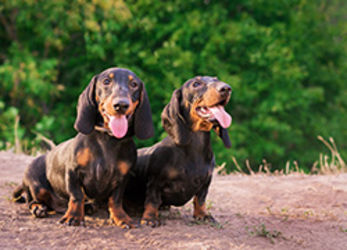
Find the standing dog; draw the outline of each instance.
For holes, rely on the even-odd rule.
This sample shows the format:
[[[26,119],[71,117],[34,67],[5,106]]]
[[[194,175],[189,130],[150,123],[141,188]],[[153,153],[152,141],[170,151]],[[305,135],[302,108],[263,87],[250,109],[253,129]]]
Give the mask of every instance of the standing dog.
[[[181,206],[194,197],[194,217],[201,220],[215,221],[213,217],[206,212],[205,202],[215,165],[215,161],[211,146],[210,132],[212,128],[222,139],[226,147],[232,146],[226,129],[231,123],[231,116],[225,112],[224,107],[229,102],[231,91],[230,86],[216,78],[206,76],[196,77],[188,81],[179,89],[175,90],[170,101],[162,112],[162,123],[168,135],[164,140],[151,147],[138,150],[138,160],[134,172],[134,176],[130,178],[125,195],[129,210],[136,204],[144,204],[144,211],[140,224],[146,224],[154,227],[160,225],[158,214],[158,207],[172,205]]]
[[[123,209],[122,200],[125,187],[129,172],[136,162],[137,156],[135,144],[132,138],[134,134],[140,139],[145,139],[153,136],[153,127],[150,106],[143,82],[134,73],[126,69],[116,68],[110,68],[93,77],[90,83],[80,96],[77,109],[77,118],[75,122],[75,129],[79,132],[76,137],[60,144],[50,152],[35,159],[26,170],[22,184],[15,190],[13,195],[15,199],[19,199],[24,190],[27,194],[27,198],[31,212],[37,217],[45,217],[48,210],[59,210],[59,203],[68,203],[68,207],[60,222],[70,225],[79,225],[84,223],[84,203],[86,198],[94,200],[98,203],[107,203],[110,214],[110,219],[117,225],[124,228],[134,227],[135,225],[131,219]]]

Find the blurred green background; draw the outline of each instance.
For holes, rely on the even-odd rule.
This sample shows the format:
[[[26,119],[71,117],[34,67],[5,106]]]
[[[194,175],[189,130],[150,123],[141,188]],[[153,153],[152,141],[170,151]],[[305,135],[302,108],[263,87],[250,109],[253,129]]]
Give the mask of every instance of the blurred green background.
[[[75,135],[73,124],[75,118],[77,98],[94,74],[112,66],[125,67],[133,71],[145,82],[151,103],[156,132],[155,138],[145,141],[137,141],[139,146],[151,145],[165,136],[160,120],[161,111],[169,100],[173,90],[195,75],[209,75],[218,77],[232,86],[233,94],[227,110],[233,117],[233,125],[228,129],[233,145],[231,149],[225,149],[219,139],[214,135],[214,149],[218,165],[224,162],[229,170],[235,169],[232,157],[244,168],[244,163],[247,158],[254,169],[264,160],[270,163],[272,170],[284,168],[287,161],[290,165],[296,160],[302,169],[309,170],[319,158],[319,153],[327,150],[323,144],[316,139],[318,135],[334,138],[343,157],[347,157],[347,56],[346,34],[347,30],[347,5],[345,0],[246,0],[239,1],[187,0],[164,1],[135,0],[69,0],[0,0],[0,149],[20,148],[29,153],[42,148],[43,144],[36,134],[41,134],[58,143]]]

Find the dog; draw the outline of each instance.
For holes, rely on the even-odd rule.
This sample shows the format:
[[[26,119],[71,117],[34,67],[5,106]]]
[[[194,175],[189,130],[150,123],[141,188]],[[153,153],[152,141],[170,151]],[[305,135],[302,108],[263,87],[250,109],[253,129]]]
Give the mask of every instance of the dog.
[[[232,118],[224,109],[230,98],[231,92],[230,86],[214,77],[204,76],[198,76],[189,80],[180,88],[174,91],[171,99],[164,109],[161,116],[163,126],[168,135],[165,139],[150,147],[138,149],[138,161],[129,180],[125,193],[126,210],[137,211],[136,206],[142,206],[144,211],[140,223],[154,227],[161,225],[158,215],[158,208],[172,206],[182,206],[193,197],[194,211],[193,216],[198,220],[204,220],[215,222],[214,218],[207,212],[205,202],[215,165],[215,158],[211,146],[210,130],[214,130],[224,143],[225,147],[230,148],[231,144],[227,129],[230,125]]]
[[[127,69],[117,68],[109,68],[92,78],[89,84],[79,97],[77,108],[77,116],[74,126],[79,133],[73,138],[60,144],[51,151],[35,159],[28,167],[25,172],[22,184],[13,192],[13,198],[17,200],[23,200],[22,193],[26,192],[30,210],[35,217],[45,217],[50,210],[58,211],[67,204],[67,209],[64,215],[60,220],[61,223],[76,226],[84,224],[84,207],[86,199],[92,199],[94,203],[107,204],[111,221],[123,228],[134,228],[136,224],[123,209],[123,195],[129,172],[135,165],[137,157],[136,147],[132,137],[136,135],[139,139],[146,139],[152,137],[154,132],[150,106],[144,84],[134,73]]]

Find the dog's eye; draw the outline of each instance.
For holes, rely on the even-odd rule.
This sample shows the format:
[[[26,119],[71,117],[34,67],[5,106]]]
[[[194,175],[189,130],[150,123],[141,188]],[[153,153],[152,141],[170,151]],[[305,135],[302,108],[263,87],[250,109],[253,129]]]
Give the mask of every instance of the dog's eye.
[[[198,87],[202,84],[199,82],[194,82],[193,85],[194,88]]]
[[[111,82],[111,80],[109,79],[105,79],[103,82],[104,85],[109,85]]]
[[[132,88],[136,88],[138,85],[138,83],[134,81],[133,81],[129,83]]]

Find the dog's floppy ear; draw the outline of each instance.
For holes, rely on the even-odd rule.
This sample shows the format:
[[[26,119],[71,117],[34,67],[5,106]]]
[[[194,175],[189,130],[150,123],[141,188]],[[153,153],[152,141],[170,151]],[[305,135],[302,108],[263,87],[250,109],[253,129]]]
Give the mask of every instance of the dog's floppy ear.
[[[96,123],[97,111],[97,109],[95,99],[95,87],[97,80],[97,76],[94,76],[86,88],[81,94],[79,97],[77,108],[77,117],[75,121],[74,128],[79,132],[83,134],[90,134],[93,130]]]
[[[221,138],[223,142],[225,147],[228,148],[232,147],[231,146],[231,143],[228,133],[227,129],[224,128],[219,125],[213,128],[217,135]]]
[[[151,138],[154,134],[154,129],[152,119],[152,115],[148,96],[145,88],[143,84],[143,86],[141,94],[141,99],[139,105],[136,110],[134,118],[134,122],[135,134],[139,139],[146,139]]]
[[[162,121],[163,126],[166,131],[173,139],[176,144],[181,145],[185,145],[189,143],[191,137],[190,134],[191,132],[187,126],[187,125],[181,111],[181,107],[180,102],[182,97],[182,93],[181,89],[177,89],[179,90],[175,90],[169,103],[165,107],[161,115]]]

